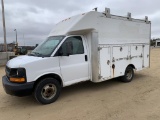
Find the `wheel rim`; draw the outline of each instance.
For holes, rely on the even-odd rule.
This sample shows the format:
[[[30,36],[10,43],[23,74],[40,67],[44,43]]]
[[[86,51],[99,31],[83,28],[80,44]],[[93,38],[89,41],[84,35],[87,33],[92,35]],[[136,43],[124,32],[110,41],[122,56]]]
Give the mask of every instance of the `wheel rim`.
[[[129,81],[132,77],[132,69],[131,71],[130,69],[126,71],[126,77]]]
[[[41,94],[43,98],[49,100],[53,98],[56,94],[57,90],[56,86],[53,84],[49,84],[45,85],[42,89]]]

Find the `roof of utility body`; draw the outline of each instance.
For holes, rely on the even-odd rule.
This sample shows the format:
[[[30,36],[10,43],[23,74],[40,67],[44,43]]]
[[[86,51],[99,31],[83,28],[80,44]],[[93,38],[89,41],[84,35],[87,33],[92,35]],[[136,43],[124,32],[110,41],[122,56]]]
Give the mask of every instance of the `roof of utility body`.
[[[91,26],[93,30],[94,25],[93,27],[93,20],[91,25],[87,25],[86,26],[86,22],[88,24],[88,22],[91,23],[90,18],[96,17],[95,16],[95,12],[88,12],[90,13],[86,13],[74,16],[70,18],[68,18],[62,21],[55,25],[49,36],[60,35],[67,35],[69,32],[74,31],[80,29],[78,30],[82,30],[82,27],[83,25],[83,29],[87,28]],[[84,22],[84,18],[86,20],[87,17],[87,21]],[[80,27],[77,28],[77,25],[79,26],[82,26]]]
[[[90,11],[90,12],[74,16],[70,18],[64,20],[55,25],[49,36],[65,35],[76,34],[84,34],[92,30],[96,30],[97,31],[99,35],[99,39],[102,41],[107,38],[111,40],[114,39],[123,39],[123,41],[125,44],[127,40],[128,42],[128,39],[132,39],[135,43],[135,38],[137,42],[143,42],[143,44],[145,40],[149,38],[150,32],[150,21],[148,25],[145,21],[146,20],[140,20],[131,18],[131,20],[128,20],[127,17],[117,16],[113,15],[109,18],[103,13],[94,11]],[[143,41],[138,41],[141,39]]]

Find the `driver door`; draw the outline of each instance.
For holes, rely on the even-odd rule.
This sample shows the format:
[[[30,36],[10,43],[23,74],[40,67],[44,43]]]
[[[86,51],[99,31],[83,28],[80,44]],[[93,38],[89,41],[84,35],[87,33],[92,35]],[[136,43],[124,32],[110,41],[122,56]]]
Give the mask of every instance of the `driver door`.
[[[66,39],[60,48],[59,51],[61,55],[60,57],[59,55],[60,66],[61,70],[61,74],[63,78],[65,84],[68,85],[82,81],[88,80],[89,78],[89,68],[88,57],[85,44],[84,45],[84,41],[81,36],[71,36]]]

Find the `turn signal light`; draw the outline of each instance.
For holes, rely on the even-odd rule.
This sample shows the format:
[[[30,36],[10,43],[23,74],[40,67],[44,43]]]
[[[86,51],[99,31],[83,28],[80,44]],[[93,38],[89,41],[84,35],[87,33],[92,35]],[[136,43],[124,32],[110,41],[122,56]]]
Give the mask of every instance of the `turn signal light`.
[[[10,78],[11,83],[12,82],[15,82],[20,83],[25,82],[25,78]]]

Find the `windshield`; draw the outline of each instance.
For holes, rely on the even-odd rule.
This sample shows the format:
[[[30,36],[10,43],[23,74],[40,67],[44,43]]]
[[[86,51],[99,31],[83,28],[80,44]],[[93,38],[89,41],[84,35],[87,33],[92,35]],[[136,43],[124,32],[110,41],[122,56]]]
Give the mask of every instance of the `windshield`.
[[[53,37],[48,37],[46,41],[45,41],[41,44],[36,47],[31,53],[32,54],[28,54],[32,56],[45,57],[50,57],[53,52],[58,45],[63,39],[65,36],[51,36]]]

